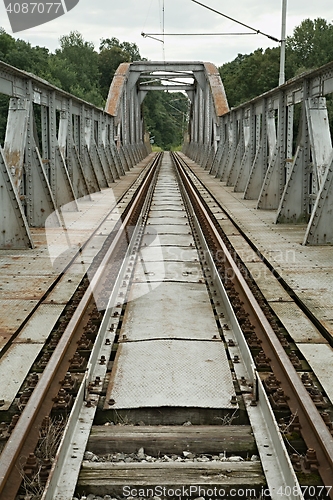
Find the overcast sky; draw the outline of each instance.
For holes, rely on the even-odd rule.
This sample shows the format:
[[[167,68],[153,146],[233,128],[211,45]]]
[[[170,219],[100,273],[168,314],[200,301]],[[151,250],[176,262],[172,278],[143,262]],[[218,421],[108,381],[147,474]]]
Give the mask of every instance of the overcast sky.
[[[59,45],[58,41],[60,36],[74,30],[79,31],[87,41],[93,42],[97,50],[101,38],[117,37],[121,41],[133,42],[138,45],[142,56],[150,60],[170,60],[205,61],[212,62],[218,66],[235,58],[238,53],[249,53],[258,48],[272,47],[278,45],[261,35],[186,37],[165,36],[164,53],[162,43],[141,36],[141,32],[150,33],[161,33],[163,26],[162,17],[163,0],[80,0],[79,4],[67,14],[55,20],[41,26],[17,33],[13,36],[29,41],[33,45],[47,46],[53,52]],[[244,32],[248,30],[196,4],[190,0],[164,0],[164,33],[175,33]],[[229,2],[218,0],[199,0],[203,3],[258,30],[265,32],[279,39],[281,34],[281,18],[282,0],[240,0]],[[287,35],[292,35],[294,28],[304,19],[322,17],[333,23],[333,0],[287,0]],[[3,2],[0,0],[0,24],[8,33],[12,33]]]

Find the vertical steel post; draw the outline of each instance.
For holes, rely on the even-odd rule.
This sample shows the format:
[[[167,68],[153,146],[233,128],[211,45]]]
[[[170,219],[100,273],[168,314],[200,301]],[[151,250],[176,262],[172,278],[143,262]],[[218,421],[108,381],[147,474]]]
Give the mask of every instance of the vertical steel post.
[[[279,85],[281,85],[285,83],[285,59],[286,37],[286,20],[287,4],[287,0],[282,0],[282,14],[281,35],[280,60],[280,66]]]

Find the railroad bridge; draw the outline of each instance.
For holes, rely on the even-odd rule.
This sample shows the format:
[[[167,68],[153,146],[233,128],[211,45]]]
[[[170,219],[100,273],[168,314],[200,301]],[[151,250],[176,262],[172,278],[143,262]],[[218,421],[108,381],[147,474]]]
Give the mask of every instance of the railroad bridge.
[[[333,185],[333,154],[327,100],[333,92],[333,62],[298,77],[230,110],[221,79],[213,64],[201,62],[137,62],[120,64],[112,82],[104,111],[32,75],[0,62],[0,93],[10,97],[4,142],[0,150],[0,427],[0,500],[15,500],[18,494],[31,494],[29,487],[41,486],[43,500],[71,499],[82,494],[121,496],[124,484],[159,484],[176,480],[176,486],[198,484],[198,476],[228,490],[246,485],[260,491],[268,485],[272,499],[302,500],[299,476],[324,487],[319,494],[332,498],[333,456],[333,291]],[[142,115],[142,103],[148,91],[185,91],[189,101],[188,127],[181,153],[153,153]],[[68,417],[57,452],[41,457],[40,442],[59,415]],[[115,458],[113,462],[100,463],[97,454]],[[86,449],[94,456],[94,464],[84,460]],[[128,425],[100,427],[109,421]]]
[[[325,96],[333,91],[332,64],[296,78],[230,111],[222,83],[216,68],[210,63],[190,62],[161,63],[144,61],[121,64],[112,82],[105,111],[62,91],[34,76],[1,63],[0,92],[11,97],[4,145],[1,154],[1,181],[3,186],[1,196],[1,248],[26,248],[34,246],[30,228],[43,227],[48,216],[65,205],[75,210],[75,200],[109,186],[148,154],[150,146],[144,131],[141,103],[149,90],[169,89],[186,91],[191,102],[191,108],[188,133],[183,148],[184,153],[212,175],[243,194],[244,199],[255,200],[257,209],[275,211],[275,223],[307,223],[303,243],[309,245],[333,244],[332,207],[332,144]],[[36,131],[37,121],[40,139]]]

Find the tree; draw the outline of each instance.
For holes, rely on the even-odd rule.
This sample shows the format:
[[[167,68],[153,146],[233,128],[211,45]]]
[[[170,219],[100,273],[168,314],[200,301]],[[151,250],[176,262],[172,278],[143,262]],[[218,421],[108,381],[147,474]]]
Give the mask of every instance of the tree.
[[[295,73],[299,73],[305,70],[313,69],[329,62],[333,60],[333,25],[329,23],[323,18],[318,18],[313,21],[309,19],[302,21],[300,25],[295,28],[292,36],[287,38],[287,47],[292,58],[296,69]]]
[[[120,49],[129,56],[131,62],[141,60],[141,58],[138,46],[134,43],[125,42],[121,42],[115,37],[110,38],[112,39],[106,38],[108,39],[101,39],[101,41],[99,49],[100,51],[110,49],[116,47]]]
[[[113,38],[102,39],[100,45],[100,51],[98,61],[100,77],[100,88],[104,99],[106,99],[108,94],[109,88],[114,75],[119,65],[124,62],[131,62],[141,60],[141,58],[138,47],[135,43],[123,42],[121,43],[117,38],[113,37]]]
[[[228,101],[230,106],[234,107],[278,85],[279,67],[279,49],[275,48],[271,49],[269,48],[264,51],[260,48],[250,54],[246,55],[239,54],[235,60],[220,67],[219,70],[225,88]]]
[[[240,54],[232,61],[223,65],[218,69],[225,87],[227,97],[230,106],[236,106],[278,85],[280,54],[280,49],[277,47],[264,50],[258,49],[250,54]],[[293,36],[288,37],[286,47],[286,61],[285,74],[287,80],[306,70],[313,69],[333,60],[333,26],[324,19],[320,18],[314,20],[306,19],[294,30]]]
[[[60,42],[61,48],[56,50],[55,54],[51,55],[49,63],[50,79],[53,83],[57,84],[63,89],[98,106],[102,106],[104,101],[100,91],[99,82],[99,74],[98,54],[95,50],[93,43],[85,41],[80,33],[73,31],[69,35],[65,35],[60,38]]]
[[[48,64],[49,52],[47,48],[37,46],[32,48],[31,44],[19,39],[16,40],[1,28],[0,29],[0,60],[1,60],[15,67],[35,74],[42,77],[46,76],[48,69]]]
[[[182,144],[184,135],[188,108],[188,99],[182,92],[149,91],[143,103],[143,109],[146,129],[154,139],[155,144],[165,150],[171,150],[177,148]]]

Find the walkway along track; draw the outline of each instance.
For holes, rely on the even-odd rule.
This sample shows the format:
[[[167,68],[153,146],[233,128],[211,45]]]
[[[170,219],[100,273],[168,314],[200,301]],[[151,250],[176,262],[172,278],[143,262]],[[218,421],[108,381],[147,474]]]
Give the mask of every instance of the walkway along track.
[[[262,384],[243,336],[255,334],[261,343],[265,358],[270,358],[274,374],[280,381],[292,413],[297,414],[302,430],[303,437],[308,447],[316,450],[318,462],[313,462],[313,470],[318,469],[325,485],[330,486],[333,471],[332,462],[333,452],[331,435],[273,329],[259,305],[256,296],[256,291],[247,283],[232,257],[219,230],[190,180],[184,163],[174,155],[174,160],[192,203],[213,257],[209,257],[208,251],[202,251],[207,260],[218,257],[211,267],[212,282],[219,290],[234,317],[232,321],[233,330],[236,334],[235,351],[238,343],[240,354],[247,369],[247,387],[243,394],[249,412],[255,412],[266,397]],[[94,313],[94,301],[92,290],[110,289],[111,297],[100,327],[100,334],[97,338],[98,347],[90,358],[89,365],[74,406],[74,413],[67,428],[69,436],[75,431],[75,425],[81,409],[94,418],[99,397],[101,393],[98,371],[107,371],[107,356],[111,355],[112,346],[116,335],[115,327],[110,327],[119,290],[119,283],[123,276],[113,269],[111,283],[101,284],[100,279],[108,281],[109,259],[115,260],[114,251],[119,249],[118,242],[125,236],[121,231],[112,243],[103,260],[98,263],[98,269],[89,288],[79,304],[49,362],[44,373],[32,394],[20,419],[15,427],[10,439],[0,458],[0,498],[8,500],[14,499],[20,482],[20,476],[17,466],[22,456],[27,456],[35,447],[38,437],[38,431],[45,416],[49,414],[59,389],[59,380],[64,380],[70,364],[68,360],[74,356],[77,341],[87,325],[86,312]],[[131,217],[135,214],[134,219],[142,217],[142,210],[149,205],[154,186],[153,179],[157,175],[152,167],[137,195],[138,207],[134,203],[126,216],[124,226],[128,222],[133,229],[135,222]],[[68,444],[68,436],[64,440],[44,495],[45,499],[56,499],[55,490],[61,468],[61,461],[66,460],[66,454],[74,455]],[[286,468],[282,473],[287,485],[296,485],[293,471],[288,469],[288,457],[275,457],[281,459]],[[119,255],[116,259],[120,268],[127,273],[128,260]],[[278,432],[272,428],[273,438],[275,449],[282,446]],[[234,368],[242,390],[242,377],[234,357]],[[284,495],[289,498],[302,498],[300,494],[291,491],[291,495]],[[136,243],[128,250],[126,241],[127,259],[134,248]],[[141,235],[134,230],[134,241]],[[275,491],[271,498],[282,498]],[[230,341],[229,351],[233,353],[233,346]],[[58,369],[58,375],[54,378],[54,369]],[[65,351],[64,347],[69,345],[70,351]],[[83,443],[87,442],[87,436],[83,436]],[[273,418],[271,414],[266,414],[267,419]],[[38,408],[38,414],[34,414],[34,408]],[[240,324],[244,334],[241,338]],[[100,354],[104,348],[107,354]],[[220,258],[222,249],[224,257]],[[228,291],[229,299],[224,293]],[[34,429],[33,435],[28,433]],[[130,237],[125,235],[127,241]],[[116,286],[112,289],[111,284]],[[61,365],[63,359],[65,364]]]
[[[77,345],[80,341],[87,323],[86,315],[96,315],[95,300],[104,278],[106,269],[114,264],[114,254],[118,251],[120,246],[127,242],[126,226],[132,227],[136,222],[140,206],[143,202],[146,193],[152,181],[156,166],[160,160],[160,155],[157,155],[141,185],[137,190],[135,198],[128,209],[124,214],[121,226],[116,233],[111,235],[111,245],[108,241],[108,248],[104,256],[101,251],[100,262],[94,262],[97,268],[93,278],[90,283],[70,320],[41,377],[31,396],[6,445],[0,456],[0,498],[4,500],[14,500],[18,491],[21,481],[22,457],[27,457],[35,450],[39,437],[39,430],[42,426],[45,417],[49,415],[54,404],[54,400],[59,392],[59,383],[64,380],[77,350]]]
[[[183,180],[186,184],[199,218],[205,221],[207,234],[206,238],[211,240],[212,253],[216,255],[222,250],[226,261],[222,264],[217,261],[218,271],[224,281],[224,285],[230,295],[235,297],[237,302],[242,304],[242,314],[250,320],[251,326],[246,321],[242,322],[242,330],[250,335],[254,333],[261,340],[260,344],[277,380],[279,380],[289,407],[293,414],[298,416],[302,435],[309,449],[315,450],[318,461],[314,467],[317,467],[325,485],[331,486],[333,474],[333,440],[330,432],[309,394],[273,328],[274,318],[269,321],[259,304],[256,295],[255,287],[251,287],[251,281],[245,279],[244,275],[249,277],[244,268],[242,274],[225,242],[226,238],[218,224],[208,213],[207,206],[193,184],[193,173],[187,167],[184,160],[175,155],[174,159],[181,171]]]
[[[295,485],[292,471],[288,467],[288,460],[284,463],[283,455],[284,455],[283,447],[281,445],[281,438],[275,430],[274,422],[272,417],[272,413],[268,406],[268,400],[265,394],[263,386],[260,380],[254,372],[254,365],[249,354],[249,350],[243,338],[243,342],[241,336],[238,336],[236,340],[239,344],[241,352],[241,357],[244,358],[247,368],[247,376],[244,377],[244,372],[236,361],[236,353],[234,359],[235,363],[234,364],[235,371],[239,380],[240,385],[243,396],[252,419],[257,428],[259,427],[259,432],[256,432],[256,439],[258,436],[259,445],[263,461],[267,460],[267,456],[272,455],[272,449],[279,458],[278,465],[273,465],[268,461],[264,466],[267,477],[267,481],[271,488],[273,498],[280,498],[281,492],[277,493],[279,486],[283,485],[289,488],[289,490],[284,490],[291,492],[290,498],[301,498],[301,494],[297,489],[297,484],[293,490],[293,485]],[[59,468],[58,473],[56,471],[50,484],[51,491],[45,497],[46,499],[57,498],[57,494],[60,490],[56,488],[60,478],[63,478],[65,474],[64,482],[71,483],[73,484],[73,472],[67,474],[67,471],[75,468],[74,460],[70,460],[70,455],[79,455],[83,456],[84,450],[80,449],[82,446],[82,439],[78,438],[79,435],[78,430],[82,433],[84,432],[84,425],[79,425],[80,429],[76,429],[76,435],[74,430],[72,436],[75,435],[71,439],[67,439],[67,443],[69,441],[75,442],[76,446],[73,446],[63,453],[62,459],[64,460],[65,466],[64,464]],[[82,478],[86,478],[84,484],[87,486],[93,482],[93,478],[97,477],[100,465],[97,463],[90,465],[85,465],[83,471],[83,475],[81,479],[81,486],[82,484]],[[273,443],[267,444],[260,434],[261,434],[266,423],[273,437],[272,439]],[[109,406],[106,402],[104,408],[108,408],[115,403],[114,399],[111,404],[112,388],[112,382],[111,384],[111,391],[107,391],[106,401],[109,400]],[[101,469],[102,476],[106,474],[113,474],[110,472],[115,470],[115,464],[110,464],[114,466],[109,469]],[[230,343],[229,350],[231,353],[235,352],[235,353],[240,351]],[[85,412],[75,414],[77,419],[80,414],[80,420],[84,420],[86,413]],[[122,364],[122,357],[117,354],[118,358],[116,364],[113,368]],[[131,466],[127,466],[125,465],[127,477],[131,474],[130,470]],[[233,331],[237,330],[236,319],[232,323]],[[217,281],[218,274],[216,273],[212,279],[214,282],[214,287]],[[204,252],[204,258],[208,259],[209,254],[208,249]],[[232,333],[227,331],[227,325],[224,325],[226,330],[225,334],[229,336]],[[97,387],[92,393],[102,393],[102,391],[98,391]],[[96,487],[98,492],[101,493],[101,486]],[[251,390],[251,380],[254,386],[255,390]],[[262,414],[262,421],[258,416],[258,412],[260,415],[260,410]],[[281,475],[278,471],[278,469],[284,469]],[[124,336],[123,323],[121,330],[123,336]],[[216,255],[218,249],[214,248],[214,254]],[[241,276],[238,271],[234,273],[240,277]],[[229,288],[230,283],[226,283],[226,288]],[[242,324],[245,331],[247,324]],[[109,483],[112,483],[112,478],[109,478]],[[64,486],[62,492],[67,491]],[[208,240],[211,239],[211,235],[208,235]],[[235,310],[237,310],[237,304],[235,303]],[[153,432],[158,432],[155,427]],[[87,438],[83,441],[87,443]],[[243,381],[246,377],[246,383]],[[59,498],[62,498],[61,493],[60,494]],[[249,330],[252,326],[250,323]],[[132,339],[128,338],[127,342]],[[148,435],[147,439],[149,439],[149,430]],[[324,497],[326,492],[327,493],[324,489]],[[119,337],[121,337],[121,333],[119,333]],[[89,431],[85,428],[85,432]],[[79,458],[79,466],[81,460]],[[228,281],[223,279],[223,282]],[[123,321],[126,321],[125,316]],[[263,441],[260,443],[260,438]],[[64,442],[64,449],[66,446]],[[126,342],[124,338],[123,342]],[[267,453],[269,450],[271,453]],[[97,483],[101,485],[103,483]],[[260,422],[258,426],[258,421]],[[265,407],[266,402],[267,406]],[[135,245],[137,245],[136,241]],[[226,300],[228,302],[227,297]],[[119,345],[123,345],[123,343]],[[314,468],[315,464],[313,464]],[[69,499],[68,493],[67,495]],[[257,381],[257,388],[256,386]]]
[[[199,262],[172,260],[166,256],[166,268],[165,279],[158,280],[164,263],[156,259],[146,261],[147,268],[145,273],[153,283],[160,283],[151,296],[142,301],[138,300],[127,304],[119,334],[119,344],[103,406],[109,420],[123,419],[133,423],[143,422],[153,424],[152,431],[146,430],[148,440],[151,431],[158,437],[160,424],[172,424],[170,429],[177,429],[179,424],[190,419],[195,425],[207,419],[211,423],[216,419],[239,411],[229,371],[229,366],[208,299],[208,306],[200,315],[198,307],[202,310],[205,303],[201,294],[207,293],[205,281],[201,275]],[[118,495],[120,484],[132,485],[139,481],[146,485],[159,484],[169,480],[173,484],[188,480],[190,475],[196,473],[194,481],[229,486],[263,485],[257,464],[247,461],[233,466],[231,462],[207,464],[204,470],[200,464],[179,464],[174,469],[172,464],[93,464],[85,465],[79,479],[79,492]],[[187,240],[187,250],[196,253],[189,231],[189,223],[184,221],[184,208],[189,202],[183,192],[184,203],[179,205],[180,193],[184,191],[183,187],[174,188],[176,181],[171,174],[170,160],[166,159],[157,184],[157,192],[150,210],[143,217],[147,223],[142,242],[135,237],[133,248],[139,250],[138,266],[145,257],[146,243],[156,227],[165,246],[164,251],[169,254],[176,253],[175,240],[182,241]],[[59,467],[55,469],[49,483],[45,500],[71,497],[84,453],[89,431],[96,408],[96,395],[102,394],[101,383],[93,386],[89,399],[90,409],[84,408],[80,402],[74,417],[68,425],[68,435],[64,438]],[[297,482],[282,442],[274,443],[271,435],[278,432],[272,418],[268,414],[269,430],[258,406],[252,409],[262,446],[265,471],[270,466],[269,485],[277,498],[277,489],[284,483],[292,490]],[[142,285],[139,272],[134,272],[128,294],[130,298]],[[183,309],[179,325],[177,312],[173,310],[177,300],[183,295],[183,304],[177,307]],[[113,330],[118,329],[114,319],[114,313],[110,312]],[[147,357],[134,358],[136,353],[140,353],[142,347]],[[95,381],[101,374],[96,372],[90,379]],[[194,300],[192,316],[189,303]],[[162,307],[161,317],[155,311]],[[195,432],[200,434],[200,426],[196,426]],[[180,263],[184,272],[177,272]],[[105,450],[112,447],[103,442]],[[228,414],[221,412],[224,407],[228,409]],[[223,378],[229,372],[229,382]],[[213,377],[208,375],[213,366]],[[194,443],[189,442],[190,450],[194,447]],[[147,441],[143,447],[152,447]],[[214,360],[210,368],[206,363]],[[174,356],[170,360],[170,349]],[[253,392],[248,385],[247,392]],[[208,318],[209,309],[212,321]],[[139,364],[139,373],[135,368]],[[223,444],[219,441],[222,450]]]

